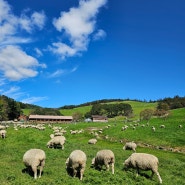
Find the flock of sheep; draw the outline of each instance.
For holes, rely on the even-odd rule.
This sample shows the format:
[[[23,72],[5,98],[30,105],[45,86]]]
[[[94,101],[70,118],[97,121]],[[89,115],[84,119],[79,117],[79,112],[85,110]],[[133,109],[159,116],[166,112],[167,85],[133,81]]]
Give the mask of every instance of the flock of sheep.
[[[132,168],[136,169],[137,175],[138,175],[140,169],[143,170],[151,170],[152,174],[151,179],[155,173],[158,176],[159,182],[162,183],[162,180],[158,171],[158,166],[159,162],[157,157],[153,155],[144,153],[136,153],[136,149],[137,147],[136,143],[132,141],[133,142],[128,142],[123,146],[123,150],[131,150],[134,152],[124,161],[123,166],[126,168]],[[65,163],[67,173],[74,177],[76,177],[78,173],[79,175],[79,179],[82,180],[85,171],[87,160],[87,156],[84,151],[78,149],[71,152]],[[27,151],[26,151],[24,155],[23,156],[23,162],[26,167],[34,172],[34,178],[37,179],[37,168],[40,167],[39,176],[40,179],[43,169],[45,165],[46,155],[44,151],[40,149],[31,149]],[[99,151],[98,151],[95,156],[92,160],[91,163],[91,167],[101,170],[104,165],[106,169],[108,172],[110,167],[111,167],[112,174],[114,174],[115,156],[112,150],[108,149],[103,149]],[[54,134],[50,134],[50,139],[47,144],[48,149],[49,148],[54,148],[61,147],[63,151],[64,150],[64,146],[66,139],[63,135],[63,134],[58,131],[57,133],[55,129]],[[95,144],[97,143],[97,139],[93,138],[88,141],[88,144]],[[72,130],[70,133],[73,134]]]
[[[133,152],[123,163],[124,168],[132,168],[136,169],[136,174],[138,177],[139,170],[151,170],[152,172],[151,179],[155,173],[156,174],[160,183],[162,183],[161,177],[158,171],[159,162],[157,157],[151,154],[143,153],[136,153],[137,144],[133,140],[132,142],[128,142],[123,146],[123,150],[132,150]],[[26,167],[34,173],[34,179],[37,179],[37,175],[40,179],[45,165],[46,157],[45,151],[41,149],[35,148],[33,149],[28,149],[23,156],[23,162]],[[74,177],[76,177],[78,173],[80,179],[82,181],[85,170],[87,161],[87,157],[84,151],[78,149],[71,152],[65,163],[67,172]],[[112,174],[114,174],[115,156],[112,150],[108,149],[102,149],[96,153],[95,157],[91,160],[91,167],[97,169],[101,169],[104,165],[107,171],[111,168]],[[60,147],[63,151],[66,140],[64,135],[67,131],[64,129],[57,127],[53,127],[53,132],[54,133],[50,135],[50,139],[46,145],[48,148],[56,148]],[[0,137],[5,140],[7,131],[6,132],[7,127],[3,125],[0,125]],[[88,144],[97,144],[98,133],[93,131],[93,135],[97,137],[92,139],[88,140]],[[82,133],[85,131],[82,129],[80,130],[70,130],[70,134]],[[33,127],[40,130],[44,130],[46,128],[42,125]],[[125,125],[122,129],[122,131],[126,130],[129,127]],[[37,173],[38,166],[39,168],[40,166],[39,175]],[[160,128],[165,128],[165,125],[161,125]],[[152,129],[155,133],[155,127],[152,127]],[[13,128],[17,131],[18,126]],[[97,132],[102,133],[102,129]],[[179,125],[179,128],[182,128],[182,125]],[[108,124],[107,128],[111,127]],[[27,126],[30,127],[34,125]],[[52,127],[51,125],[48,127]]]
[[[159,162],[157,157],[153,155],[144,153],[134,153],[127,159],[126,159],[124,163],[123,163],[126,168],[135,168],[137,172],[137,176],[138,174],[140,169],[143,170],[151,170],[152,174],[151,179],[155,173],[158,176],[159,182],[162,183],[162,180],[158,171],[158,166]],[[39,149],[29,149],[23,156],[23,161],[26,167],[30,168],[34,173],[34,178],[37,179],[37,168],[40,167],[39,177],[40,179],[45,164],[46,156],[45,152],[43,150]],[[87,159],[87,157],[85,153],[81,150],[74,150],[69,156],[66,160],[66,170],[70,173],[71,171],[72,176],[75,178],[78,172],[80,175],[80,180],[82,180],[86,165]],[[96,156],[92,159],[92,164],[91,162],[92,167],[101,169],[103,165],[104,166],[105,166],[107,171],[109,171],[109,166],[111,166],[112,172],[113,175],[114,173],[115,156],[112,150],[104,149],[97,152]],[[135,143],[131,142],[133,143],[125,143],[131,147],[133,144],[134,148],[130,148],[129,149],[135,150]],[[127,149],[125,146],[123,148]]]

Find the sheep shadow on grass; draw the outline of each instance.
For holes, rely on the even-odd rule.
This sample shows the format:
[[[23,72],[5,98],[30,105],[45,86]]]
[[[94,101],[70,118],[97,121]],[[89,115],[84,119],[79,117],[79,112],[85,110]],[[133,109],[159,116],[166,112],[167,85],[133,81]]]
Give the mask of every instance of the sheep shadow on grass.
[[[72,177],[73,177],[73,169],[71,168],[66,168],[67,174]],[[80,179],[80,171],[81,170],[77,169],[77,173],[75,177],[76,177]]]
[[[139,170],[138,175],[141,176],[142,176],[148,179],[152,179],[150,178],[152,177],[147,174],[143,172],[140,171],[142,170]],[[125,172],[129,171],[134,173],[136,177],[136,170],[135,169],[131,169],[130,167],[130,169],[125,167],[124,166],[123,171],[127,171]]]
[[[28,167],[23,169],[22,168],[22,173],[25,173],[31,176],[32,177],[34,177],[34,173],[30,167]],[[37,169],[37,174],[39,174],[40,173],[40,169]],[[43,171],[42,174],[40,175],[43,175]]]

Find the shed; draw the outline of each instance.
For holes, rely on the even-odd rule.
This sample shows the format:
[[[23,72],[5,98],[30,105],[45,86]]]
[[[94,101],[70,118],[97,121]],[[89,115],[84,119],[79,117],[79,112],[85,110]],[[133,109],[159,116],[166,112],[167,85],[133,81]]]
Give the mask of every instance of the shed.
[[[96,115],[92,115],[92,121],[95,122],[108,122],[108,118],[106,116]]]
[[[48,122],[46,121],[50,122],[48,121],[55,122],[72,122],[73,118],[72,116],[60,116],[46,115],[30,115],[29,117],[29,121],[41,121]]]

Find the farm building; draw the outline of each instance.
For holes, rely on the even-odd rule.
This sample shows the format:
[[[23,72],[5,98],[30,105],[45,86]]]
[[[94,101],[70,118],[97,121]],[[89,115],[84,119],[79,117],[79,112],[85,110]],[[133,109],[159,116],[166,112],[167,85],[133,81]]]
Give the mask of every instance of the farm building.
[[[33,122],[35,121],[50,122],[71,122],[73,121],[73,117],[71,116],[61,116],[45,115],[30,115],[29,117],[29,121]]]
[[[96,115],[92,115],[92,121],[95,122],[108,122],[108,118],[105,116]]]

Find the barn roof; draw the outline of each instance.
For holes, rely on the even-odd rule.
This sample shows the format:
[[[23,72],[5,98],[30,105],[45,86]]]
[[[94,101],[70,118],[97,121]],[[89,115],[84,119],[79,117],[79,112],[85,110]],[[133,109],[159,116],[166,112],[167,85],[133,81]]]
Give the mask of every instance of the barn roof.
[[[63,120],[71,120],[74,118],[71,116],[60,116],[46,115],[31,115],[30,114],[29,119],[48,119]]]

